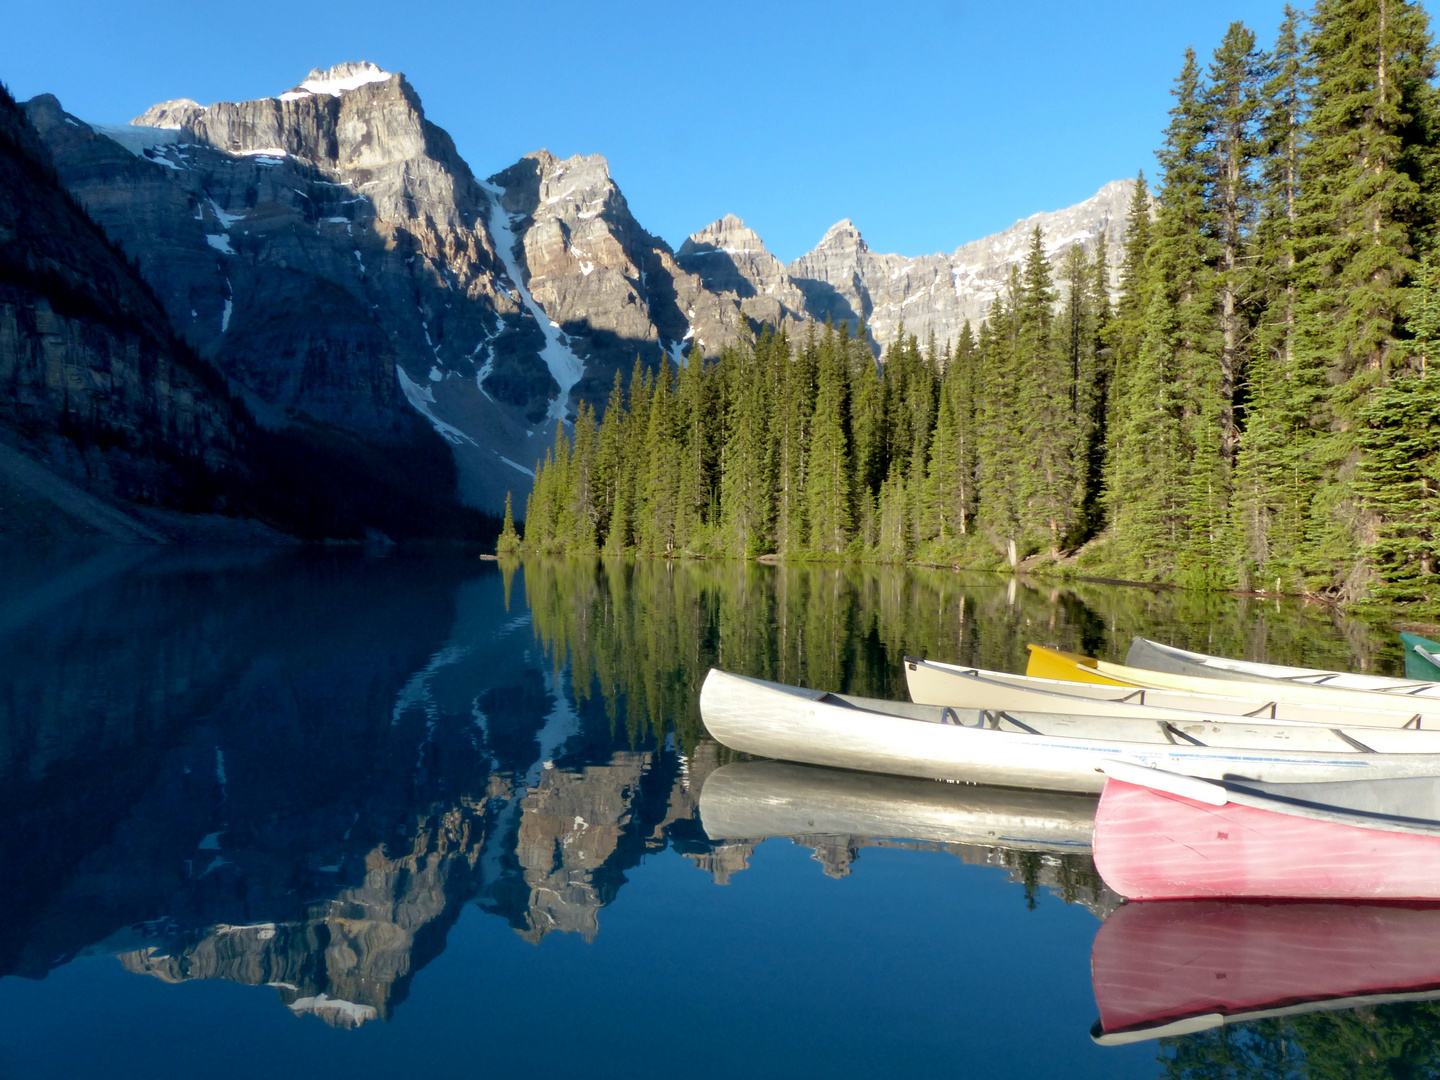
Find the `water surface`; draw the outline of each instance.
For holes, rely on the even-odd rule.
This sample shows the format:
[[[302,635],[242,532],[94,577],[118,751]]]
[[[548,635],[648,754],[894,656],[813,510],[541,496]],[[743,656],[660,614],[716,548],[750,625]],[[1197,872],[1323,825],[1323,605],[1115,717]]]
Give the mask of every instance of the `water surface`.
[[[978,573],[717,563],[546,561],[501,565],[463,558],[115,548],[65,553],[7,552],[0,560],[0,844],[8,916],[0,925],[0,1076],[472,1076],[543,1067],[603,1076],[1262,1076],[1341,1075],[1363,1059],[1368,1075],[1432,1075],[1440,1019],[1425,1002],[1308,1014],[1128,1046],[1096,1046],[1089,951],[1102,918],[1116,907],[1081,845],[912,829],[905,806],[945,785],[878,791],[845,774],[751,773],[703,735],[695,698],[708,666],[872,696],[904,697],[900,658],[907,654],[1022,671],[1027,640],[1122,659],[1132,633],[1252,659],[1399,671],[1399,651],[1387,636],[1304,605],[1084,584],[1056,588]],[[767,819],[762,781],[835,797],[803,821]],[[872,836],[846,830],[858,804]],[[711,776],[710,825],[699,814]]]

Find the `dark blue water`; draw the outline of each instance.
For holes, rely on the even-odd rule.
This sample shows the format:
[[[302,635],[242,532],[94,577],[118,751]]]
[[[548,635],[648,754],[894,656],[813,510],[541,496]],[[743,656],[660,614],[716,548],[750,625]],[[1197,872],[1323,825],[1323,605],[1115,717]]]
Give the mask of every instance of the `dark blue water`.
[[[693,699],[709,664],[798,682],[900,696],[899,656],[916,652],[1016,668],[1031,638],[1115,655],[1131,632],[1184,624],[1188,642],[1259,638],[1271,656],[1394,664],[1384,640],[1306,611],[1175,599],[1135,590],[1019,588],[979,575],[659,564],[535,563],[521,569],[467,558],[111,549],[92,552],[4,554],[0,579],[0,1077],[503,1075],[536,1068],[601,1076],[1289,1076],[1323,1051],[1313,1031],[1267,1022],[1214,1035],[1117,1047],[1096,1046],[1089,951],[1102,917],[1116,906],[1082,851],[986,848],[967,836],[725,835],[708,778],[745,775],[703,733]],[[1328,1014],[1373,1075],[1426,1075],[1424,1004]]]

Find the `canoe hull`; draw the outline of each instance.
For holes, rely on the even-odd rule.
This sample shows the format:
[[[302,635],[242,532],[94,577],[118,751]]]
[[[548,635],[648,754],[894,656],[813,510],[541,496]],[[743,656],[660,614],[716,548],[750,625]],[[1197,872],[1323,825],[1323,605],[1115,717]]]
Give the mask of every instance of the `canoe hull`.
[[[1126,904],[1110,915],[1097,933],[1091,953],[1092,980],[1100,1016],[1096,1041],[1115,1044],[1279,1015],[1431,995],[1440,989],[1440,907],[1388,906],[1373,904],[1178,901],[1169,903]]]
[[[1266,898],[1440,901],[1440,836],[1381,830],[1288,814],[1232,802],[1217,806],[1110,778],[1097,811],[1094,856],[1098,871],[1112,889],[1132,901],[1213,898]]]

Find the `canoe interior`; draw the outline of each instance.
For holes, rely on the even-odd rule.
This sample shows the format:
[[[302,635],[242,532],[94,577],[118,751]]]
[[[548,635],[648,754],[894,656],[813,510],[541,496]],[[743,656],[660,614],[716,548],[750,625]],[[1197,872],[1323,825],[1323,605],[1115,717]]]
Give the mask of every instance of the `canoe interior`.
[[[1440,776],[1417,776],[1376,780],[1335,781],[1318,783],[1268,783],[1234,780],[1220,781],[1234,799],[1246,805],[1295,816],[1365,827],[1383,827],[1440,834]]]
[[[1085,683],[1095,683],[1107,685],[1126,685],[1120,681],[1100,675],[1094,668],[1094,661],[1090,658],[1068,653],[1042,646],[1030,644],[1026,675],[1031,677]]]

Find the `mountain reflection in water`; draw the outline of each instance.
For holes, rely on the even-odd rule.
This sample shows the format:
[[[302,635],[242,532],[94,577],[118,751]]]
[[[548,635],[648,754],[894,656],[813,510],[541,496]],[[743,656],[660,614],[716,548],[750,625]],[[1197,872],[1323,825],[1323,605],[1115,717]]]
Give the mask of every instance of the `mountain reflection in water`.
[[[826,875],[844,877],[867,848],[919,847],[1010,872],[1032,904],[1044,887],[1103,916],[1115,906],[1086,855],[1093,800],[863,776],[773,763],[740,763],[704,737],[695,699],[708,667],[875,696],[904,697],[900,658],[907,653],[1019,671],[1030,639],[1120,659],[1133,632],[1238,655],[1393,671],[1400,657],[1386,639],[1301,607],[1099,586],[1038,587],[984,574],[827,567],[569,560],[494,564],[467,558],[109,548],[85,555],[10,553],[0,566],[0,865],[7,867],[7,919],[0,923],[0,975],[36,979],[82,956],[114,956],[126,970],[171,983],[210,978],[272,988],[287,1009],[347,1028],[390,1017],[471,903],[537,944],[554,931],[595,941],[601,914],[645,855],[669,848],[723,885],[749,866],[757,843],[781,835],[813,849]]]

